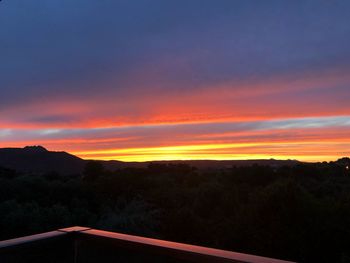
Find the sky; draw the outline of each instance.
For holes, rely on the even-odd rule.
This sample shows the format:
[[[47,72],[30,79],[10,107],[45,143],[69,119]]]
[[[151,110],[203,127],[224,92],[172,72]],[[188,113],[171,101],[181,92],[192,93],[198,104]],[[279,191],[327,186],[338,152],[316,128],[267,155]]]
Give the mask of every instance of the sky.
[[[87,159],[134,161],[186,159],[296,159],[306,161],[327,161],[350,155],[350,26],[349,19],[350,1],[308,0],[281,1],[275,0],[90,0],[5,0],[0,2],[0,147],[23,147],[27,145],[42,145],[52,151],[67,151]]]

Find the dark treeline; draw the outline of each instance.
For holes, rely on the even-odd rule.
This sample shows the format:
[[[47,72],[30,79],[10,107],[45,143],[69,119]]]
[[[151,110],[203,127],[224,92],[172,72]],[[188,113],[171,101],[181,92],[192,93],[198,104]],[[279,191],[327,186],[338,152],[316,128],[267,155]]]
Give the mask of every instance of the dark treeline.
[[[104,170],[102,165],[96,162],[88,162],[83,176],[61,176],[55,172],[42,175],[22,174],[0,167],[0,238],[5,239],[76,225],[170,240],[284,259],[295,260],[299,262],[350,262],[350,175],[347,167],[350,159],[343,159],[333,163],[303,164],[287,167],[254,166],[199,170],[184,164],[151,164],[146,168],[127,168],[111,172]]]

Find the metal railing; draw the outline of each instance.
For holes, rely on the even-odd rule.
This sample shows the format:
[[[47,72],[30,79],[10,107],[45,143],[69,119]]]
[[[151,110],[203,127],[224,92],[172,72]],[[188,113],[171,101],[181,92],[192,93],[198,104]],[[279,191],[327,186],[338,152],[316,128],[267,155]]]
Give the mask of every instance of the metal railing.
[[[0,262],[48,262],[57,263],[70,262],[74,263],[107,262],[201,262],[213,262],[222,263],[226,262],[245,263],[292,263],[287,261],[216,249],[142,237],[111,232],[104,231],[77,226],[35,235],[28,236],[4,241],[0,241]]]

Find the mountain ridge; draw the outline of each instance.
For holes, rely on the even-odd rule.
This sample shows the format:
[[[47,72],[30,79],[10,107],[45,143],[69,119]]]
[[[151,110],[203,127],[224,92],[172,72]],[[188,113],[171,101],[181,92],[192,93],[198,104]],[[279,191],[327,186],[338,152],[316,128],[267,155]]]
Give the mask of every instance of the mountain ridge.
[[[50,151],[42,146],[38,145],[34,146],[27,146],[23,148],[14,148],[10,147],[6,148],[0,148],[0,166],[5,168],[12,169],[22,172],[41,173],[56,172],[62,174],[81,174],[83,171],[86,163],[91,160],[86,160],[64,151]],[[163,164],[176,164],[183,163],[200,169],[213,168],[225,168],[233,166],[249,166],[254,164],[274,166],[291,166],[300,163],[298,160],[286,160],[262,159],[260,160],[183,160],[161,161],[133,162],[125,162],[114,160],[106,161],[100,161],[107,170],[115,170],[128,167],[139,168],[147,167],[150,163]]]

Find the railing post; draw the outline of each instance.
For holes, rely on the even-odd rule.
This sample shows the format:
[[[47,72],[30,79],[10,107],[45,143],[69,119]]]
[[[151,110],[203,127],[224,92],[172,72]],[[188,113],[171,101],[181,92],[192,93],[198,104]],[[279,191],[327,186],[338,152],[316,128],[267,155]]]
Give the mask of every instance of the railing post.
[[[72,227],[60,229],[58,231],[67,233],[68,234],[72,237],[73,241],[73,254],[74,252],[73,259],[74,263],[78,263],[79,261],[79,253],[78,248],[79,250],[77,235],[80,232],[86,231],[92,229],[87,227],[73,226],[75,227]]]

